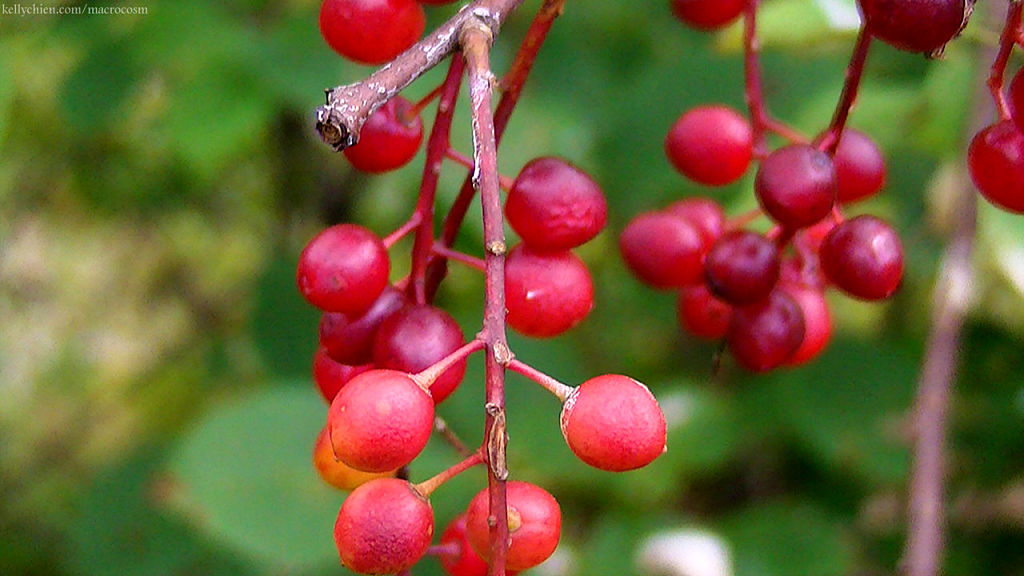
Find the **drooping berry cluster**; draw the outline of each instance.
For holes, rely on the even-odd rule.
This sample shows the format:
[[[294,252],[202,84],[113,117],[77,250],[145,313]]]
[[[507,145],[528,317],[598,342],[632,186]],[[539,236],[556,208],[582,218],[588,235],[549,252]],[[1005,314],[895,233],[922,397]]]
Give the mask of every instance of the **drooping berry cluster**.
[[[862,33],[852,61],[850,79],[834,123],[812,142],[768,117],[760,92],[759,71],[748,63],[757,59],[755,36],[747,33],[748,73],[748,100],[751,104],[751,119],[724,105],[703,105],[684,112],[668,131],[664,148],[671,165],[693,182],[712,187],[734,183],[746,174],[752,162],[757,164],[752,187],[760,209],[730,220],[713,198],[689,198],[634,218],[621,233],[619,247],[626,265],[641,281],[655,288],[678,290],[678,322],[689,332],[701,338],[724,340],[736,361],[754,372],[803,363],[815,357],[826,345],[833,330],[824,291],[831,286],[858,300],[882,300],[896,292],[902,280],[903,256],[900,240],[891,226],[873,215],[845,216],[843,207],[876,194],[884,186],[886,170],[882,153],[868,136],[844,125],[871,34],[884,38],[904,16],[891,13],[882,18],[875,7],[865,7],[869,12],[867,32]],[[673,11],[684,23],[706,29],[724,26],[748,9],[746,26],[751,26],[755,4],[695,1],[672,2]],[[775,133],[789,142],[770,150],[765,134]],[[749,226],[763,214],[772,224],[763,232]],[[961,28],[959,19],[946,41]]]
[[[528,162],[513,181],[488,173],[493,181],[503,180],[507,195],[504,206],[480,184],[480,172],[486,169],[476,132],[473,160],[451,148],[448,133],[466,59],[453,57],[447,79],[416,105],[395,94],[361,118],[355,144],[343,151],[354,168],[372,173],[400,168],[416,155],[424,138],[419,113],[435,99],[440,100],[426,152],[427,160],[417,205],[409,220],[384,238],[357,224],[336,224],[317,234],[300,254],[296,277],[300,293],[322,312],[312,374],[329,407],[325,426],[315,441],[313,465],[327,483],[350,492],[338,513],[334,535],[342,564],[361,574],[389,574],[406,571],[428,553],[438,555],[445,570],[454,576],[482,576],[495,549],[504,551],[504,568],[511,574],[540,564],[554,552],[561,534],[561,512],[554,497],[536,484],[494,476],[505,490],[485,489],[468,501],[466,511],[446,526],[436,547],[430,494],[447,480],[472,466],[486,463],[492,476],[506,465],[493,443],[504,439],[488,426],[479,450],[469,450],[446,428],[444,436],[465,458],[447,470],[419,484],[409,483],[410,468],[435,430],[437,407],[461,386],[468,355],[487,348],[489,358],[501,358],[499,369],[516,371],[551,391],[563,404],[559,423],[568,448],[586,464],[609,471],[632,470],[649,464],[665,451],[667,423],[648,387],[624,375],[603,375],[571,388],[515,358],[506,348],[503,320],[500,335],[490,334],[486,306],[483,330],[468,342],[460,325],[433,301],[448,261],[460,262],[485,272],[486,301],[499,297],[507,310],[507,325],[527,336],[554,337],[581,323],[594,305],[593,281],[585,263],[571,251],[599,235],[607,222],[607,203],[599,185],[582,170],[562,159],[546,156]],[[325,0],[319,21],[326,41],[344,56],[365,63],[388,61],[413,44],[422,32],[422,8],[409,0]],[[469,181],[479,186],[485,210],[485,259],[462,253],[451,247],[474,190]],[[437,232],[435,218],[437,175],[446,159],[472,171]],[[541,8],[523,45],[528,54],[516,60],[527,68],[559,6],[553,2]],[[414,237],[408,277],[391,279],[391,248],[407,234]],[[488,206],[496,206],[498,232],[504,219],[521,241],[507,248],[502,237],[488,236]],[[487,372],[487,415],[500,408],[493,400],[493,372]],[[507,516],[507,541],[494,538],[495,519]],[[505,511],[490,509],[498,494],[506,501]],[[494,262],[500,262],[501,283],[495,284]],[[488,118],[474,117],[474,130]]]

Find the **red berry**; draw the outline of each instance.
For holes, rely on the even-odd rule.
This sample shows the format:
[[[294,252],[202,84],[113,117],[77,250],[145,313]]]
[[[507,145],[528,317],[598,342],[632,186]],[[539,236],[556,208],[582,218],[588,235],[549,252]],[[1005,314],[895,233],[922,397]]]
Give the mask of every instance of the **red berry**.
[[[433,533],[433,511],[429,501],[412,487],[408,481],[392,478],[383,478],[370,481],[354,490],[343,502],[335,524],[334,536],[342,564],[356,573],[378,575],[399,573],[410,568],[424,556],[430,544]]]
[[[779,277],[780,269],[780,260],[778,251],[774,243],[762,235],[747,230],[735,230],[725,234],[719,239],[708,253],[704,262],[705,279],[712,294],[730,304],[737,305],[755,302],[765,298],[774,287]]]
[[[787,364],[795,366],[803,364],[813,359],[827,346],[832,334],[832,324],[827,302],[822,290],[804,286],[787,284],[782,288],[799,306],[804,322],[804,335],[801,345],[791,357],[787,360]]]
[[[506,485],[506,496],[510,542],[506,558],[506,567],[511,570],[520,571],[534,567],[550,557],[557,546],[560,537],[561,519],[560,508],[553,496],[538,486],[523,481],[509,481]],[[486,489],[477,494],[471,501],[467,509],[467,536],[472,547],[485,560],[489,558],[489,529],[487,520],[489,513],[489,495]]]
[[[388,286],[365,312],[358,315],[330,312],[322,314],[319,328],[319,339],[321,344],[332,358],[344,364],[363,364],[371,362],[374,338],[381,323],[404,307],[407,302],[405,295],[398,289]],[[411,372],[416,370],[405,370]]]
[[[507,321],[512,328],[525,335],[536,337],[550,337],[558,335],[574,327],[588,315],[593,306],[594,298],[592,279],[585,263],[571,252],[539,253],[520,243],[507,254],[505,265],[505,278]]]
[[[931,53],[940,50],[944,45],[957,36],[965,24],[973,6],[973,1],[965,5],[965,0],[858,0],[867,31],[874,36],[895,47],[905,51]]]
[[[726,341],[737,362],[750,370],[761,372],[770,370],[787,362],[799,348],[804,338],[805,325],[800,307],[791,296],[780,290],[774,290],[767,298],[756,303],[734,309],[732,315]]]
[[[710,30],[723,27],[737,18],[742,12],[746,4],[746,0],[671,0],[671,6],[673,13],[681,22],[697,28]]]
[[[643,282],[655,288],[667,289],[680,287],[699,282],[702,276],[702,260],[705,252],[704,239],[699,228],[676,214],[660,211],[640,214],[631,221],[620,235],[619,246],[623,259],[631,271]]]
[[[705,253],[713,244],[723,234],[725,227],[725,215],[723,210],[717,202],[708,198],[695,197],[678,201],[666,207],[665,212],[677,215],[695,226],[701,234]]]
[[[376,300],[387,285],[390,265],[387,250],[380,238],[366,228],[352,224],[339,224],[323,230],[309,242],[300,255],[297,270],[297,286],[307,301],[323,311],[361,314]]]
[[[532,160],[525,165],[513,183],[504,208],[508,222],[527,246],[536,251],[563,251],[579,246],[596,236],[605,225],[607,216],[606,200],[598,185],[586,173],[558,158],[544,157]]]
[[[352,165],[359,170],[370,173],[380,173],[397,169],[412,160],[419,148],[423,136],[422,122],[419,116],[408,117],[412,104],[400,96],[395,96],[368,117],[361,128],[357,144],[344,149],[343,153]]]
[[[704,283],[682,288],[679,293],[677,313],[679,324],[692,334],[701,338],[714,340],[725,336],[729,323],[732,311],[732,306],[725,302],[714,297]]]
[[[363,472],[350,467],[336,459],[326,426],[318,435],[315,443],[313,457],[314,465],[319,475],[328,484],[343,491],[351,491],[373,479],[385,477],[395,477],[395,471],[380,473]]]
[[[602,375],[586,381],[570,393],[563,406],[560,421],[563,436],[571,450],[584,462],[599,469],[610,471],[627,471],[646,466],[664,452],[666,443],[666,422],[657,401],[645,385],[627,376],[615,375]]]
[[[325,400],[330,403],[345,384],[357,375],[372,368],[368,365],[362,365],[354,366],[340,363],[330,357],[326,349],[321,345],[315,354],[313,364],[313,376],[318,389]]]
[[[828,155],[811,146],[803,144],[794,144],[775,150],[762,161],[756,176],[754,187],[759,203],[768,215],[784,227],[794,229],[806,227],[822,219],[831,212],[836,196],[836,174],[832,160]]]
[[[1017,71],[1011,82],[1009,88],[1009,103],[1012,113],[1012,117],[1020,131],[1024,131],[1024,66]]]
[[[968,151],[968,166],[971,177],[981,194],[991,203],[1007,211],[1024,214],[1024,136],[1013,121],[1004,120],[982,130],[973,138]]]
[[[440,5],[451,4],[457,0],[419,0],[420,4],[435,5]]]
[[[486,576],[488,569],[487,563],[473,550],[467,539],[466,526],[466,514],[464,513],[454,518],[441,535],[440,542],[441,546],[456,546],[459,552],[452,554],[444,554],[440,556],[441,565],[450,576]]]
[[[376,369],[358,375],[342,388],[333,401],[328,412],[329,433],[336,457],[350,467],[369,472],[385,472],[405,466],[421,452],[430,437],[434,422],[434,403],[429,394],[416,383],[408,374],[392,370]]]
[[[373,344],[373,361],[376,366],[408,373],[417,373],[431,366],[461,347],[465,342],[460,326],[446,311],[430,305],[410,305],[394,314],[381,324]],[[435,406],[446,398],[461,384],[466,368],[465,360],[454,364],[432,383],[430,390]]]
[[[886,182],[886,167],[884,157],[872,139],[863,133],[853,129],[846,129],[842,134],[833,160],[836,172],[838,201],[844,203],[852,203],[872,196],[879,192]]]
[[[695,182],[711,186],[725,185],[738,179],[746,172],[752,157],[752,132],[748,121],[744,116],[725,106],[700,106],[685,113],[675,122],[666,136],[665,149],[667,157],[678,171]]]
[[[321,33],[328,44],[343,57],[358,63],[375,65],[389,61],[414,44],[420,38],[425,26],[425,17],[422,7],[414,0],[324,0],[320,10],[319,21]]]
[[[829,281],[851,296],[866,300],[884,299],[892,295],[900,286],[903,269],[903,254],[899,237],[891,227],[879,218],[868,215],[862,215],[838,224],[831,230],[822,243],[819,256],[822,270]]]

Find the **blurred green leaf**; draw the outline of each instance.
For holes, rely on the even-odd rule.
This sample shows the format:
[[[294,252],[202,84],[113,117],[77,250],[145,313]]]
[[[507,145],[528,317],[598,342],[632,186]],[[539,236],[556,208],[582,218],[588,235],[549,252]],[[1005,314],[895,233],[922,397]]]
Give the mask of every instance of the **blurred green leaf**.
[[[297,257],[291,258],[278,257],[267,266],[257,288],[255,296],[255,308],[252,318],[251,332],[256,345],[268,367],[278,376],[305,378],[311,374],[312,359],[318,345],[318,329],[320,313],[303,299],[296,286],[295,273]]]
[[[847,2],[840,0],[825,2],[818,0],[776,0],[759,5],[757,17],[758,38],[762,47],[768,49],[796,50],[841,45],[845,38],[851,38],[856,34],[858,26],[850,24]],[[715,44],[718,49],[734,54],[743,50],[743,24],[742,19],[717,34]]]
[[[62,95],[59,99],[66,122],[80,133],[85,134],[112,128],[115,121],[124,116],[127,103],[134,87],[141,77],[142,72],[132,45],[125,40],[111,40],[100,44],[89,52],[68,77],[60,91]]]
[[[174,500],[180,512],[192,525],[256,562],[280,569],[308,570],[334,565],[338,562],[332,539],[333,523],[343,497],[319,479],[311,462],[312,445],[324,422],[326,409],[321,399],[311,391],[312,383],[297,387],[292,385],[274,387],[237,402],[215,408],[185,436],[170,463],[170,474],[179,487]]]

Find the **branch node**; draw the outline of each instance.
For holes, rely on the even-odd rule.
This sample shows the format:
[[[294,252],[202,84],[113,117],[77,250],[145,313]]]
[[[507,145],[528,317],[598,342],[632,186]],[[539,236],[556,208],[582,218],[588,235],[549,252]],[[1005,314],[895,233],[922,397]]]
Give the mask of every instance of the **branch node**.
[[[488,465],[492,473],[497,480],[503,481],[507,479],[508,473],[506,458],[506,447],[508,439],[505,411],[503,407],[493,403],[486,403],[485,408],[486,412],[493,418],[488,440],[487,449]]]
[[[503,367],[508,367],[514,357],[514,356],[506,342],[499,340],[493,344],[493,355],[496,362]]]
[[[487,243],[486,248],[487,252],[495,256],[504,256],[507,252],[507,247],[504,241],[498,240]]]

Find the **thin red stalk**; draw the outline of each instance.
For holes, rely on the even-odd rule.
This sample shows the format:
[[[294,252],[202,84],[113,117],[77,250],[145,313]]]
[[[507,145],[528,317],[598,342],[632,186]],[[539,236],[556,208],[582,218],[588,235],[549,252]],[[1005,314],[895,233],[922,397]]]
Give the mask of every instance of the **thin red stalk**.
[[[422,304],[428,301],[427,292],[425,288],[426,269],[431,255],[434,242],[434,208],[441,167],[450,146],[450,132],[456,102],[461,84],[461,79],[465,66],[465,60],[458,54],[452,58],[448,73],[443,85],[438,105],[438,109],[426,149],[426,159],[415,213],[419,215],[420,222],[415,235],[410,273],[412,297],[415,302]]]
[[[425,554],[426,556],[445,557],[454,557],[459,555],[462,551],[461,544],[456,541],[451,541],[443,544],[436,544],[429,546]]]
[[[1008,7],[1005,23],[1000,37],[999,48],[991,67],[987,85],[1001,120],[1007,120],[1012,116],[1003,90],[1005,73],[1009,59],[1017,38],[1022,34],[1021,17],[1023,5],[1019,2],[1011,2]]]
[[[407,110],[406,110],[404,118],[407,123],[411,123],[429,104],[439,97],[444,88],[444,82],[436,87]]]
[[[510,362],[508,368],[528,378],[538,384],[557,397],[560,401],[564,402],[575,388],[569,386],[531,366],[513,358]]]
[[[422,216],[419,212],[414,212],[414,214],[402,225],[382,240],[383,244],[389,249],[409,233],[419,226]]]
[[[757,36],[756,16],[760,0],[748,0],[743,16],[744,24],[744,54],[745,88],[746,99],[751,120],[753,136],[753,153],[756,158],[763,158],[767,153],[766,131],[770,122],[763,94],[759,56],[759,42]]]
[[[435,243],[434,248],[434,254],[442,257],[448,260],[453,260],[464,264],[481,272],[485,271],[485,264],[484,260],[445,246],[439,243]]]
[[[443,418],[439,416],[435,416],[434,428],[449,445],[451,445],[460,456],[466,457],[473,453],[466,445],[451,429]]]
[[[523,87],[539,51],[556,17],[561,14],[565,0],[545,0],[538,13],[534,16],[510,68],[502,82],[504,92],[494,112],[494,120],[496,145],[500,143],[509,119],[516,106]],[[454,242],[463,221],[475,196],[475,189],[469,176],[467,176],[445,219],[439,242],[450,247]],[[432,263],[428,272],[428,294],[434,291],[446,273],[445,259],[439,259]]]
[[[486,408],[484,443],[488,466],[489,519],[490,531],[489,575],[504,576],[509,533],[505,484],[508,474],[505,452],[507,444],[504,384],[505,369],[511,357],[507,342],[505,321],[504,266],[506,250],[497,164],[497,142],[492,110],[492,85],[495,80],[489,64],[490,45],[493,37],[490,29],[482,23],[477,26],[468,25],[462,29],[460,40],[466,60],[471,104],[475,170],[473,175],[482,203],[486,268],[484,313],[482,335],[487,343],[487,354],[485,362]]]
[[[460,347],[437,362],[420,372],[412,375],[413,379],[424,389],[428,389],[434,382],[439,377],[453,365],[463,360],[471,354],[484,348],[484,342],[479,339],[474,339]]]
[[[818,140],[818,148],[833,157],[837,148],[848,118],[857,96],[872,38],[863,26],[858,35],[850,61],[847,67],[844,85],[830,125]]]
[[[459,474],[477,465],[482,464],[484,460],[480,452],[478,451],[471,454],[461,461],[442,472],[423,482],[414,485],[413,488],[425,497],[429,497],[436,489]]]

